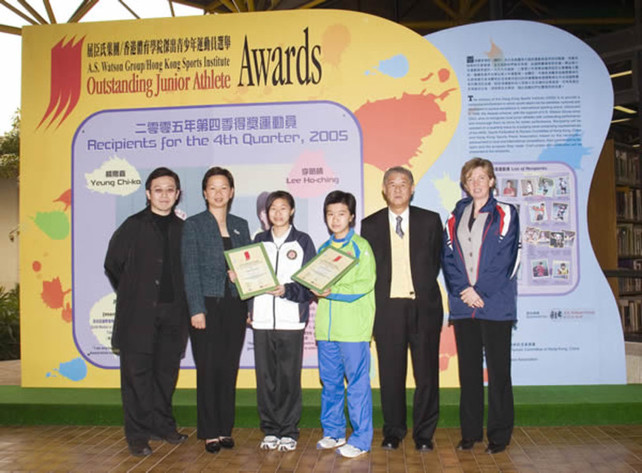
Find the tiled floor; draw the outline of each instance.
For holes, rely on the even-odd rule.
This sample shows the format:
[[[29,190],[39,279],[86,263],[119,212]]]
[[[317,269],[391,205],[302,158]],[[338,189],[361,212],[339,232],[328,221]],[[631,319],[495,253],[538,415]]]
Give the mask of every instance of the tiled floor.
[[[477,444],[472,452],[458,452],[454,447],[459,439],[458,429],[438,429],[435,438],[436,450],[429,453],[418,453],[411,442],[404,443],[397,451],[388,452],[380,449],[381,436],[376,434],[372,452],[360,458],[349,460],[338,457],[333,451],[317,451],[314,445],[321,435],[320,429],[303,429],[298,450],[289,453],[265,452],[257,449],[263,434],[257,429],[238,429],[234,432],[237,446],[214,455],[205,452],[202,443],[196,439],[194,428],[182,429],[191,436],[185,444],[177,446],[152,441],[153,454],[143,460],[129,456],[120,427],[62,426],[24,426],[20,427],[0,427],[0,471],[118,472],[123,471],[193,472],[202,471],[233,473],[268,472],[560,472],[642,472],[642,426],[616,426],[517,428],[511,445],[506,452],[495,455],[484,454],[484,445]]]
[[[6,361],[0,361],[0,386],[9,385],[20,385],[21,379],[21,364],[20,360],[10,360]]]

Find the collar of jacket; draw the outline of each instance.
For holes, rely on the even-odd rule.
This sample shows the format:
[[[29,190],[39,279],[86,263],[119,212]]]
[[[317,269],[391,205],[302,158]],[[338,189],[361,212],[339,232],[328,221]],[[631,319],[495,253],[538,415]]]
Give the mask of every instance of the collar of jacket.
[[[326,242],[322,244],[318,251],[318,254],[327,247],[334,242],[338,243],[342,243],[341,249],[345,248],[351,241],[355,253],[355,257],[359,260],[361,250],[357,244],[353,241],[353,237],[355,234],[354,228],[351,228],[348,234],[344,238],[340,239],[335,239],[333,233],[330,237]]]
[[[151,219],[153,218],[154,214],[151,209],[151,205],[146,205],[145,209],[143,210],[143,214],[146,218]],[[173,208],[172,211],[166,216],[172,216],[178,218],[179,218],[175,213]]]
[[[480,210],[480,212],[486,213],[491,211],[496,207],[497,201],[492,194],[491,194],[486,202]],[[457,206],[458,213],[461,213],[465,207],[471,203],[473,199],[470,197],[465,197],[458,202]]]
[[[352,238],[355,232],[354,233],[354,228],[351,228],[348,233],[344,238],[340,239],[336,239],[333,233],[330,237],[329,242],[342,243],[341,247],[343,247],[347,245]]]
[[[289,242],[296,241],[296,239],[298,231],[295,226],[291,224],[290,232],[284,242]],[[267,241],[273,242],[274,240],[272,232],[272,231],[271,227],[270,229],[265,231],[267,234]]]

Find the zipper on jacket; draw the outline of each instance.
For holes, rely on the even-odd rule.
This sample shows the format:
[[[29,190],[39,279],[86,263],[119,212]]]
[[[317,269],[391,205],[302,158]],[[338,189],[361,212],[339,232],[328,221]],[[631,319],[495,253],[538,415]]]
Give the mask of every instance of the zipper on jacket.
[[[482,239],[479,250],[477,265],[477,270],[476,279],[480,278],[479,277],[479,271],[482,252],[485,241],[486,238],[489,230],[492,225],[493,221],[493,216],[489,212],[489,218],[487,218],[487,224],[483,234]]]
[[[318,249],[320,253],[325,247],[330,245],[332,241],[333,242],[338,242],[343,243],[340,248],[343,250],[351,241],[353,245],[353,251],[357,257],[358,246],[352,238],[355,229],[351,229],[347,236],[341,240],[335,240],[333,236],[323,245]],[[328,334],[328,341],[331,341],[332,312],[332,300],[328,300],[329,306],[329,311]]]
[[[471,283],[470,278],[466,269],[465,259],[462,252],[457,233],[457,229],[462,220],[459,220],[455,226],[452,239],[455,247],[460,256],[461,261],[464,266],[464,273],[466,274],[470,287],[474,287]],[[481,254],[485,239],[492,223],[492,215],[489,211],[490,221],[487,217],[487,219],[479,250],[477,266],[477,279],[479,275],[479,263],[481,259]],[[474,320],[475,316],[476,309],[473,309],[471,316]],[[475,210],[473,209],[471,212]]]
[[[277,277],[278,279],[278,272],[279,260],[280,250],[281,246],[276,246],[276,243],[275,245],[277,250],[276,255],[275,266],[274,270]],[[273,330],[277,329],[276,328],[276,300],[277,296],[273,296]]]
[[[332,302],[333,301],[329,300],[329,315],[328,334],[328,340],[326,341],[331,341],[331,335],[332,315]]]
[[[489,212],[489,218],[487,218],[487,224],[485,229],[483,235],[479,250],[477,266],[477,280],[479,277],[479,271],[482,251],[488,232],[493,222],[493,216],[491,212]],[[470,318],[475,318],[476,309],[474,308]]]

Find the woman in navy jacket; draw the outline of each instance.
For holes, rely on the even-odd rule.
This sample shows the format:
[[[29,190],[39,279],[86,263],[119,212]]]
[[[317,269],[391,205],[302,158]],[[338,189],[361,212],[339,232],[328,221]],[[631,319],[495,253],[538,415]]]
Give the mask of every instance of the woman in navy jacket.
[[[461,440],[457,449],[464,450],[472,449],[475,443],[483,439],[484,394],[483,377],[483,356],[485,353],[489,379],[489,403],[487,428],[488,446],[485,452],[494,454],[503,451],[510,442],[514,421],[514,416],[511,374],[511,334],[516,318],[517,271],[520,247],[518,214],[514,206],[499,202],[492,196],[496,181],[492,163],[486,159],[474,158],[464,164],[461,173],[461,184],[468,196],[457,203],[445,226],[442,266],[449,296],[450,315],[448,320],[454,327],[458,353],[459,377],[461,390],[460,407]]]

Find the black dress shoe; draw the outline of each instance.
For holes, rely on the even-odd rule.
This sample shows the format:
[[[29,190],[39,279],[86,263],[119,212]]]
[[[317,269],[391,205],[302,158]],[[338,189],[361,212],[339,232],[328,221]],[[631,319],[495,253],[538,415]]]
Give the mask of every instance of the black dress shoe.
[[[426,452],[433,451],[434,448],[432,440],[417,440],[415,443],[415,447],[417,451]]]
[[[390,436],[386,436],[383,440],[381,445],[383,449],[388,450],[394,450],[398,449],[400,443],[400,439],[396,437]]]
[[[186,434],[183,434],[176,431],[173,432],[162,436],[161,435],[161,439],[168,443],[173,444],[180,444],[186,441],[188,437]]]
[[[208,453],[212,453],[212,454],[216,453],[220,451],[221,447],[218,440],[213,441],[205,443],[205,449]]]
[[[462,450],[464,451],[473,449],[474,445],[475,444],[477,440],[471,439],[461,439],[457,446],[457,450]]]
[[[152,454],[152,450],[147,441],[137,441],[128,443],[128,447],[131,454],[136,457],[143,457],[148,456]]]
[[[491,442],[490,442],[487,447],[485,451],[486,453],[491,454],[496,454],[502,452],[506,449],[507,446],[503,444],[498,444]]]
[[[219,437],[219,443],[222,448],[230,449],[234,447],[235,443],[232,437],[224,436],[226,437]]]

